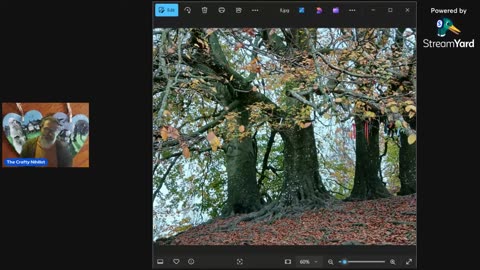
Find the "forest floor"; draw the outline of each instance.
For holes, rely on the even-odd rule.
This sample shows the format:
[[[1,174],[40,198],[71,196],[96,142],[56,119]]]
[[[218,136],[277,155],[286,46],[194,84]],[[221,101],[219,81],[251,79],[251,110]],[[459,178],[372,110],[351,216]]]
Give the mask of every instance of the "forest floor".
[[[170,245],[416,245],[416,194],[407,196],[395,196],[391,198],[356,202],[341,202],[331,207],[302,212],[296,217],[284,218],[273,221],[260,221],[240,222],[232,229],[225,230],[226,226],[243,216],[241,215],[234,216],[227,219],[218,219],[206,224],[194,227],[176,236],[168,241]],[[158,245],[165,245],[167,242],[157,241]]]

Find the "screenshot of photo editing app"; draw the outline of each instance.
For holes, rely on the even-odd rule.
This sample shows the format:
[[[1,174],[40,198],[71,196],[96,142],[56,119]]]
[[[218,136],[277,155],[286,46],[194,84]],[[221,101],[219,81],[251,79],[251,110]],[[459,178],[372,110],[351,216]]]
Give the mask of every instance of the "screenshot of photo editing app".
[[[380,1],[152,1],[152,130],[153,136],[152,169],[152,268],[160,269],[417,269],[417,3],[413,1],[394,2]]]

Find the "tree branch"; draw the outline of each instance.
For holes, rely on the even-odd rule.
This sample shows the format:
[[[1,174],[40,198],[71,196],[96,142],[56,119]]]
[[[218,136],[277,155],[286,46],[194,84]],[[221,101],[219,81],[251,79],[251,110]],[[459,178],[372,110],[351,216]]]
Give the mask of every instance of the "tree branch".
[[[229,76],[233,76],[233,81],[237,82],[236,88],[241,89],[248,88],[249,82],[242,76],[233,69],[230,66],[224,53],[219,41],[216,33],[214,33],[209,36],[209,41],[211,48],[211,55],[214,62],[214,66],[209,68],[215,69],[221,73],[225,73]]]
[[[316,52],[316,55],[320,56],[320,57],[323,61],[326,64],[331,68],[342,73],[355,77],[364,78],[382,78],[380,77],[369,75],[364,75],[351,72],[336,66],[330,63],[322,53]]]
[[[206,148],[201,148],[203,149],[195,148],[189,148],[190,152],[196,152],[200,154],[202,153],[211,151],[213,149],[210,147]],[[173,157],[178,157],[183,155],[183,152],[179,152],[172,154],[165,157],[163,157],[159,160],[167,160]]]
[[[152,199],[152,203],[153,203],[167,177],[177,160],[178,160],[179,156],[177,156],[170,164],[166,171],[160,180],[159,184],[158,184],[157,188],[154,193]]]
[[[196,131],[190,134],[183,136],[189,138],[193,138],[198,136],[209,129],[210,129],[216,126],[221,123],[221,122],[229,112],[233,111],[240,103],[237,99],[227,106],[225,110],[218,116],[213,120],[207,124],[203,126]],[[162,147],[164,146],[169,147],[174,146],[179,144],[178,140],[170,140],[162,143]]]
[[[265,177],[265,171],[267,170],[268,166],[268,161],[269,157],[274,141],[277,131],[271,131],[271,132],[264,157],[263,160],[262,167],[262,171],[260,177],[258,181],[258,185],[259,189],[263,184],[263,181]]]

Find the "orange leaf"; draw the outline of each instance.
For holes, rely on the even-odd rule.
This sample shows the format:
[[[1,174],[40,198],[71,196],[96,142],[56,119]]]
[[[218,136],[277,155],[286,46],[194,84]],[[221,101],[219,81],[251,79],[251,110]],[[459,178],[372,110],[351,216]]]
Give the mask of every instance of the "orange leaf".
[[[217,149],[220,145],[221,143],[218,137],[216,137],[209,143],[211,143],[212,151],[215,151],[213,152],[217,151]]]
[[[303,128],[309,128],[307,127],[311,126],[312,122],[308,122],[304,123],[300,123],[300,127]]]
[[[168,126],[168,136],[174,139],[178,139],[180,136],[180,135],[177,129],[171,126]]]
[[[208,133],[207,135],[207,139],[210,143],[215,137],[216,139],[216,136],[214,132],[212,131]]]
[[[183,147],[183,152],[182,150],[183,155],[186,159],[190,158],[190,152],[188,147]]]
[[[207,140],[209,141],[213,151],[216,152],[221,143],[219,138],[215,135],[213,131],[210,131],[207,136]]]
[[[165,141],[168,139],[168,133],[167,128],[163,127],[162,127],[160,131],[161,136],[164,142]]]
[[[238,51],[237,50],[244,47],[244,44],[240,42],[238,42],[235,44],[235,48],[234,51]]]

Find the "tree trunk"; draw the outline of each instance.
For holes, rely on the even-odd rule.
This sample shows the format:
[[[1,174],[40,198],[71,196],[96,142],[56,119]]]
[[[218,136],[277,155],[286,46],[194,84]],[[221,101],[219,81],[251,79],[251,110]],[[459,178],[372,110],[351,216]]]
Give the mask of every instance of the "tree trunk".
[[[222,212],[223,216],[227,216],[238,213],[247,213],[256,211],[260,209],[260,194],[256,179],[256,161],[257,159],[256,146],[251,137],[246,137],[241,140],[235,139],[229,142],[226,146],[226,167],[228,178],[227,192],[228,196],[227,200]],[[247,126],[249,114],[245,107],[242,106],[237,109],[242,112],[239,121],[241,125]]]
[[[282,203],[289,205],[298,204],[300,203],[305,204],[312,203],[322,205],[330,196],[323,185],[319,172],[319,166],[316,148],[313,125],[303,129],[296,126],[289,130],[280,132],[284,142],[284,163],[285,177],[282,195]]]
[[[364,121],[355,115],[356,133],[356,161],[354,183],[353,189],[350,196],[347,200],[365,200],[389,197],[390,195],[384,184],[379,177],[380,164],[379,151],[379,122],[375,120],[369,122],[368,127],[368,140],[365,131],[365,121]]]
[[[401,185],[401,188],[398,195],[407,195],[411,194],[416,193],[416,141],[413,145],[408,144],[408,137],[405,133],[400,133],[400,142],[401,146],[399,152],[399,177]]]

